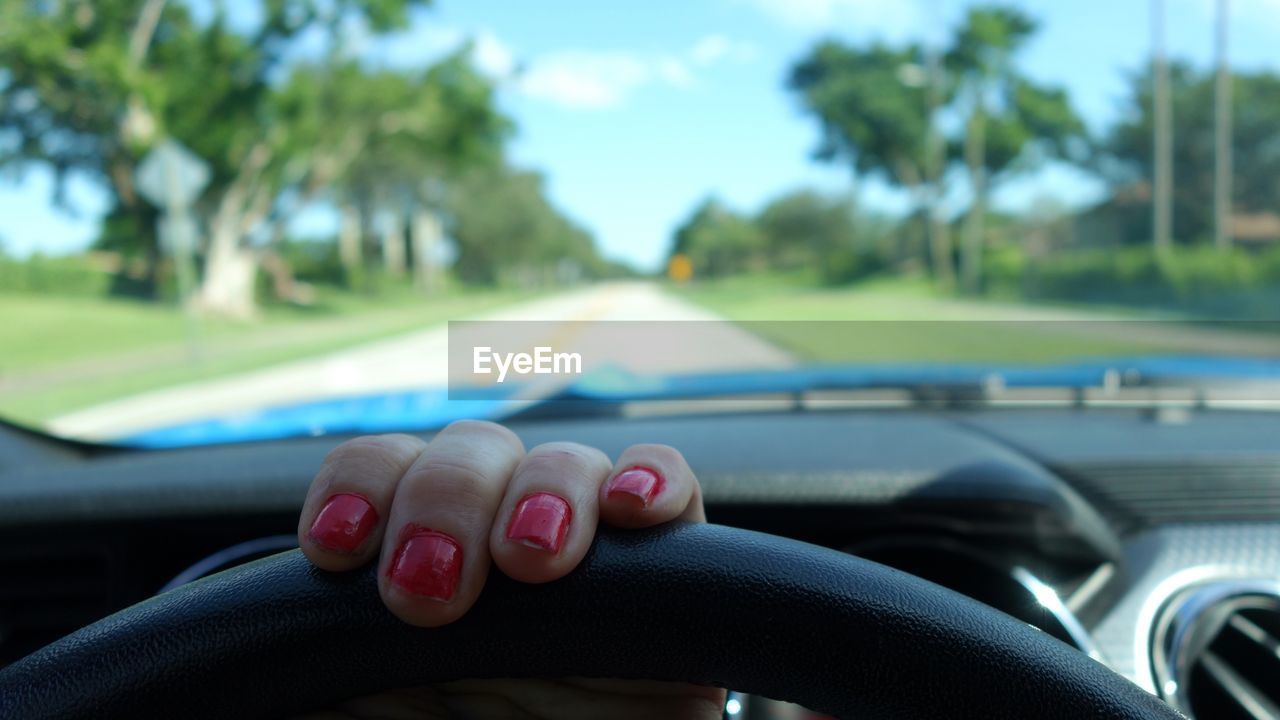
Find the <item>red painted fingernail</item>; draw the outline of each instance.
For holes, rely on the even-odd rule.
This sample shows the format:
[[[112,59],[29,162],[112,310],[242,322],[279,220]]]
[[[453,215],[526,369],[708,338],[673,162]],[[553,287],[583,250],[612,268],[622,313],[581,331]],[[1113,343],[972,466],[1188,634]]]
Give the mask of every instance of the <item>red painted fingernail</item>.
[[[460,545],[447,534],[411,524],[402,531],[399,545],[388,569],[388,575],[391,581],[408,593],[442,601],[449,601],[456,591],[461,574],[463,555]]]
[[[573,513],[567,501],[551,493],[535,493],[525,497],[520,501],[512,514],[506,533],[506,538],[531,547],[547,551],[554,554],[558,552],[565,536]]]
[[[370,502],[362,496],[350,493],[338,493],[328,499],[315,518],[308,532],[309,539],[324,549],[341,553],[355,553],[377,524],[378,514]]]
[[[652,469],[641,467],[635,467],[626,470],[613,477],[606,486],[606,496],[611,498],[618,496],[630,496],[639,499],[642,507],[647,507],[662,490],[664,483],[661,475]]]

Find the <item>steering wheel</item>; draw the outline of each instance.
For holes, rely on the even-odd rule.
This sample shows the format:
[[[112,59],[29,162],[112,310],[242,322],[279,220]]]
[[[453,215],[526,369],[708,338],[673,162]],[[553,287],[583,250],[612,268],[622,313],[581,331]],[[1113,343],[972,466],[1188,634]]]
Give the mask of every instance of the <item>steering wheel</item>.
[[[339,575],[317,570],[296,550],[238,567],[159,595],[75,632],[0,671],[0,718],[274,717],[329,706],[341,700],[384,690],[466,678],[599,677],[688,681],[786,700],[841,717],[880,718],[935,717],[1170,720],[1181,714],[1072,647],[964,596],[878,564],[805,543],[721,526],[678,523],[643,531],[601,530],[584,562],[566,578],[544,585],[524,585],[493,571],[478,602],[461,621],[436,629],[409,628],[384,609],[376,590],[374,568]]]

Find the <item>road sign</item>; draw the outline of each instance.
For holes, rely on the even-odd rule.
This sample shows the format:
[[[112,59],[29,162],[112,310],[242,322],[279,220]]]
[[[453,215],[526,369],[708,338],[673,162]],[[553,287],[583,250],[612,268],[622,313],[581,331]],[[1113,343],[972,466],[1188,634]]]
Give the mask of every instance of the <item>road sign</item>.
[[[668,274],[671,279],[677,282],[682,283],[689,281],[693,275],[693,265],[691,260],[686,254],[676,254],[671,257],[668,264]]]
[[[173,256],[176,271],[179,296],[186,311],[188,344],[193,359],[198,362],[201,356],[198,320],[194,314],[195,269],[194,258],[197,242],[197,227],[190,214],[190,207],[210,180],[209,165],[175,140],[167,139],[162,141],[144,157],[135,174],[136,187],[141,195],[163,212],[157,228],[161,246]]]
[[[144,157],[136,172],[135,178],[138,190],[146,199],[159,208],[168,209],[178,206],[183,207],[188,206],[195,201],[210,179],[209,165],[197,156],[193,152],[174,140],[167,139],[162,141]]]

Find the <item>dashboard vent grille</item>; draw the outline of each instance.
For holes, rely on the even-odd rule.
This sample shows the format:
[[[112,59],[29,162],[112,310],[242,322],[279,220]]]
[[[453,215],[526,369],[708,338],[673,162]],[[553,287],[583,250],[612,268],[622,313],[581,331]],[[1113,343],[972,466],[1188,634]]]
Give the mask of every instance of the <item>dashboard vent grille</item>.
[[[1053,468],[1062,475],[1070,479],[1085,496],[1096,503],[1112,521],[1126,531],[1140,527],[1186,522],[1215,522],[1275,519],[1280,516],[1280,461],[1264,459],[1212,460],[1181,462],[1083,463]]]
[[[0,666],[5,665],[69,633],[106,615],[108,611],[108,556],[104,549],[77,546],[73,547],[28,547],[15,554],[0,554]]]
[[[1193,588],[1174,599],[1163,615],[1153,642],[1153,670],[1163,697],[1181,711],[1201,720],[1280,720],[1280,583],[1223,582]]]

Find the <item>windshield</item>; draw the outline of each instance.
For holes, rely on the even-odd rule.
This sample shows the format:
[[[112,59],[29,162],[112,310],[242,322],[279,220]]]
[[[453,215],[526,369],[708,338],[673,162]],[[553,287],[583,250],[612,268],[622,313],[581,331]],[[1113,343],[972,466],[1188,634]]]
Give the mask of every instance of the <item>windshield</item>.
[[[1270,3],[1145,2],[766,0],[629,3],[378,0],[6,0],[0,7],[0,418],[63,436],[99,441],[175,444],[345,431],[428,428],[467,415],[497,417],[544,400],[573,398],[565,413],[625,400],[845,388],[1087,386],[1143,379],[1196,388],[1280,378],[1280,135],[1280,63],[1273,50],[1280,14]]]

